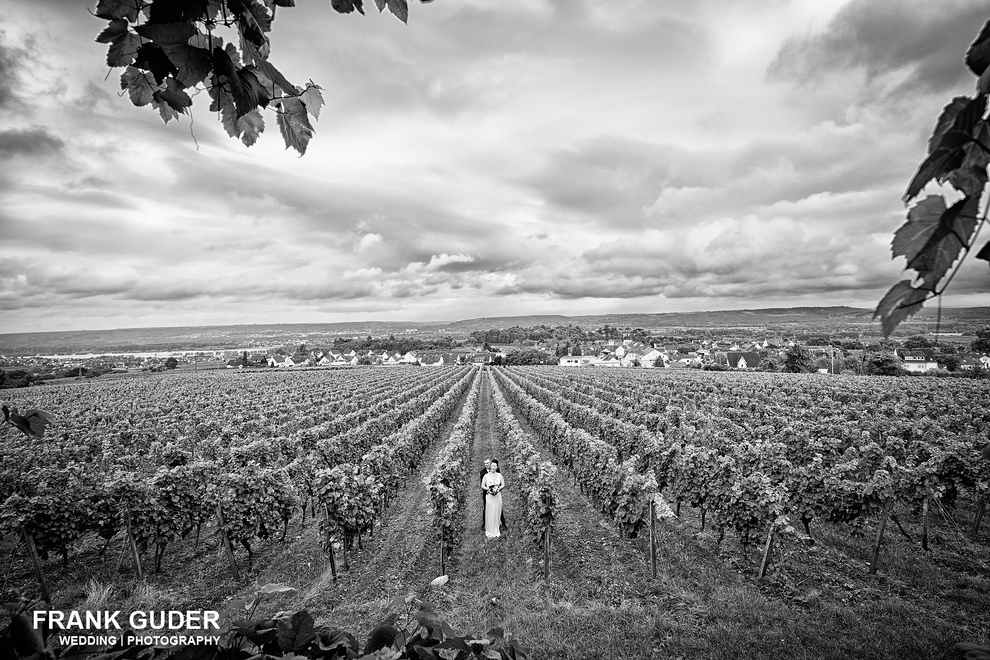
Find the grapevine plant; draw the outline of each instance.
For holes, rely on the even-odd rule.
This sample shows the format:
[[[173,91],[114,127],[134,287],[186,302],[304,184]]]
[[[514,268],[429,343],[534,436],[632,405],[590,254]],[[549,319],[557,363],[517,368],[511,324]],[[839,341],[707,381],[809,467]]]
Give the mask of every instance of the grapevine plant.
[[[315,130],[309,118],[317,120],[324,102],[320,86],[310,81],[305,86],[295,85],[269,61],[271,46],[269,36],[278,9],[294,7],[296,0],[98,0],[94,15],[109,22],[95,40],[109,45],[106,62],[109,67],[124,67],[119,84],[135,106],[151,106],[166,123],[190,111],[194,98],[204,88],[211,100],[210,111],[216,113],[228,135],[251,147],[266,127],[261,109],[272,110],[286,146],[304,155]],[[385,8],[405,23],[408,15],[407,0],[374,0],[381,13]],[[362,0],[331,0],[331,7],[339,13],[364,12]]]
[[[965,64],[978,79],[975,97],[958,96],[943,108],[928,144],[928,154],[909,184],[902,201],[909,203],[917,198],[931,181],[950,184],[960,198],[949,204],[944,195],[928,195],[910,209],[906,223],[895,232],[892,247],[893,257],[904,256],[907,260],[906,268],[916,271],[913,280],[903,280],[894,285],[878,304],[873,318],[880,318],[884,337],[889,336],[899,324],[917,312],[925,301],[942,295],[969,253],[975,249],[977,237],[986,220],[990,196],[980,211],[979,204],[988,182],[987,167],[990,162],[990,124],[987,117],[988,94],[990,90],[990,21],[988,21],[965,56]],[[977,259],[990,261],[990,242],[986,242],[976,255]]]

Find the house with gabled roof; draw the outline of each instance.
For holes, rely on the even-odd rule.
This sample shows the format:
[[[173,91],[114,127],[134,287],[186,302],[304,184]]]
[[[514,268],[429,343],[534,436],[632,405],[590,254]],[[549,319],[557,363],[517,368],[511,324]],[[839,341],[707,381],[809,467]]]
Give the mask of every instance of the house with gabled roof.
[[[268,357],[268,363],[270,367],[293,367],[295,364],[291,357],[282,355],[273,355]]]
[[[652,349],[641,356],[640,361],[642,367],[665,367],[668,359],[666,354],[656,349]]]
[[[908,372],[915,373],[924,373],[930,370],[938,369],[938,364],[931,351],[919,350],[903,350],[894,352],[902,359],[902,365]]]
[[[729,368],[744,369],[750,369],[758,367],[762,358],[759,353],[750,351],[729,351],[725,354]]]
[[[473,364],[492,364],[497,354],[485,351],[477,353],[471,356],[470,361]]]

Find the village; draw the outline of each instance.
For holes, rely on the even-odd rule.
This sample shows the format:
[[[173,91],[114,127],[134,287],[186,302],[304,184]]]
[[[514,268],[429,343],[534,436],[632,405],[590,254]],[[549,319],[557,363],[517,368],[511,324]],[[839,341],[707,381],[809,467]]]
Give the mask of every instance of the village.
[[[925,374],[942,375],[990,375],[989,328],[972,337],[927,337],[919,334],[900,340],[793,338],[736,339],[681,338],[665,342],[636,332],[635,338],[612,337],[587,340],[527,339],[492,345],[479,336],[455,342],[445,338],[437,343],[444,349],[389,350],[352,348],[347,340],[335,342],[328,348],[302,345],[263,349],[179,351],[137,355],[125,354],[46,356],[0,356],[1,387],[17,387],[51,380],[153,372],[228,369],[308,369],[372,366],[524,365],[543,364],[571,368],[623,368],[724,370],[879,375]],[[408,340],[391,336],[373,341],[399,347]],[[431,342],[420,339],[414,341],[429,346]]]

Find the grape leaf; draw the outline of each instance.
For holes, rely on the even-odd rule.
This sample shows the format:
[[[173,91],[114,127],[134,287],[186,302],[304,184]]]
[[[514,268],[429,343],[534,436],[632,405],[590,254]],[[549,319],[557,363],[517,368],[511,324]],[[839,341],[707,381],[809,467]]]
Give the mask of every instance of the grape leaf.
[[[372,629],[363,651],[365,655],[371,654],[382,649],[392,648],[401,637],[403,633],[393,626],[386,624],[381,624]]]
[[[149,71],[154,77],[157,84],[161,85],[165,78],[178,73],[178,69],[172,63],[161,47],[154,43],[144,43],[138,51],[134,64],[135,67]]]
[[[210,68],[209,52],[189,45],[189,41],[199,33],[191,23],[174,22],[172,23],[148,23],[135,29],[143,37],[150,40],[159,48],[174,71],[169,71],[188,88],[193,86],[206,79]],[[160,80],[156,71],[156,79]]]
[[[956,169],[962,164],[965,154],[961,146],[954,149],[939,148],[932,152],[922,164],[910,183],[906,192],[902,199],[906,203],[918,195],[927,183],[934,179],[943,180],[950,173]]]
[[[305,106],[307,111],[316,119],[318,119],[321,109],[324,104],[324,100],[321,91],[321,87],[310,80],[305,90],[300,90],[299,97]]]
[[[107,28],[97,37],[96,41],[100,43],[110,43],[106,61],[108,66],[113,67],[127,66],[133,62],[141,45],[140,37],[128,30],[128,22],[124,19],[115,19],[110,21]]]
[[[185,91],[184,86],[174,78],[171,77],[166,80],[166,89],[160,92],[156,92],[156,95],[160,95],[161,99],[177,112],[184,113],[186,108],[192,106],[192,101],[189,95]]]
[[[982,118],[987,108],[987,95],[981,94],[975,98],[957,97],[943,109],[929,143],[929,155],[919,168],[902,199],[906,203],[918,195],[927,183],[933,179],[943,182],[948,179],[959,189],[968,194],[974,194],[984,186],[980,181],[980,160],[987,160],[976,150],[981,148],[973,143],[973,135],[984,132],[986,123]],[[966,161],[971,158],[977,161],[969,165]],[[985,161],[981,169],[987,167]]]
[[[136,27],[135,30],[141,36],[154,42],[159,46],[179,44],[187,44],[189,39],[196,33],[196,29],[192,24],[184,22],[175,22],[171,23],[149,23]]]
[[[294,7],[295,3],[294,0],[272,0],[272,4],[277,6],[290,7]]]
[[[237,117],[242,116],[257,107],[265,107],[270,100],[268,93],[253,72],[251,67],[236,68],[227,50],[217,48],[213,50],[214,80],[221,86],[223,90],[231,95],[237,112]]]
[[[987,168],[990,163],[990,156],[981,146],[974,142],[970,142],[963,148],[964,156],[962,164],[955,170],[949,173],[946,179],[958,190],[969,196],[979,197],[988,181]],[[990,130],[983,121],[983,130],[979,140],[985,144],[990,143]]]
[[[907,267],[915,270],[934,281],[940,280],[958,257],[963,248],[968,246],[977,224],[978,197],[965,197],[954,204],[938,217],[926,241],[913,257],[909,257]]]
[[[132,103],[136,106],[144,106],[152,103],[155,90],[144,72],[132,66],[128,66],[121,76],[121,90],[127,90]]]
[[[408,13],[408,8],[406,0],[376,0],[376,5],[381,13],[387,5],[391,13],[400,19],[403,23],[407,23]]]
[[[126,19],[132,23],[136,23],[138,19],[138,14],[145,4],[142,0],[99,0],[94,14],[98,17],[106,19]]]
[[[223,39],[215,35],[211,36],[198,31],[191,36],[187,42],[187,45],[197,48],[204,49],[211,53],[214,47],[224,48]]]
[[[271,28],[271,18],[266,7],[257,0],[228,0],[228,7],[237,17],[238,23],[242,36],[259,48],[267,46],[267,39],[265,35]]]
[[[339,13],[350,13],[356,9],[359,13],[364,14],[363,5],[362,0],[331,0],[332,8]]]
[[[287,148],[293,147],[301,156],[305,154],[307,146],[314,134],[314,130],[307,116],[306,108],[300,99],[294,97],[278,100],[279,110],[277,117],[279,127]]]
[[[981,76],[986,69],[990,66],[990,21],[988,21],[977,38],[972,44],[966,54],[965,59],[965,63],[977,76]]]
[[[156,90],[153,94],[152,106],[158,111],[163,120],[166,124],[172,119],[178,119],[179,112],[174,109],[171,105],[162,98],[162,92]]]
[[[233,134],[229,128],[227,133],[234,137],[239,137],[244,145],[249,147],[255,144],[260,135],[264,130],[264,120],[260,112],[257,108],[239,118],[234,121]]]
[[[883,336],[888,337],[898,325],[921,309],[923,302],[927,299],[929,291],[923,288],[913,288],[909,280],[902,280],[893,286],[879,303],[872,319],[880,318]]]
[[[207,78],[211,69],[211,59],[209,50],[185,44],[172,44],[161,47],[177,70],[175,77],[186,87],[193,87]]]
[[[256,65],[259,72],[282,90],[284,94],[293,96],[298,94],[296,87],[290,82],[285,77],[278,69],[268,62],[250,42],[245,42],[245,50],[248,60]]]
[[[908,221],[895,232],[892,244],[892,257],[905,256],[909,260],[915,258],[937,227],[940,219],[947,209],[944,197],[940,195],[929,195],[910,210],[908,214]]]
[[[939,145],[943,136],[952,129],[958,116],[960,111],[968,105],[971,99],[969,97],[961,96],[953,99],[949,104],[945,106],[936,124],[936,127],[929,141],[928,153],[931,154]]]
[[[279,619],[276,627],[278,642],[281,649],[286,652],[299,649],[307,644],[314,638],[316,633],[313,617],[304,609],[293,613],[291,617]]]
[[[167,2],[155,2],[151,7],[149,21],[153,23],[192,22],[199,21],[206,17],[208,9],[208,0],[171,0]]]

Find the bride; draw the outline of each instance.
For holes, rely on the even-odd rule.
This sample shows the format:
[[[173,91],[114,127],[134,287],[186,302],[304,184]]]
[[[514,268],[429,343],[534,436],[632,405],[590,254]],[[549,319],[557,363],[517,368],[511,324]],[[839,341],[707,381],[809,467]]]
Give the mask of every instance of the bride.
[[[498,470],[499,466],[498,461],[493,459],[488,466],[488,471],[482,480],[482,487],[485,492],[485,534],[487,538],[495,538],[500,536],[500,524],[502,516],[502,500],[501,491],[505,486],[504,478]]]

